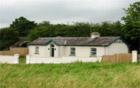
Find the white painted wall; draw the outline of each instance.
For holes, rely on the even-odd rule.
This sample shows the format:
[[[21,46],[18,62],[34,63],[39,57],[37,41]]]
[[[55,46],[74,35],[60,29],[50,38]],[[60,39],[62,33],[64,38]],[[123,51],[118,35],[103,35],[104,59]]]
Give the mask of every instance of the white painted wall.
[[[103,47],[98,47],[84,46],[57,46],[55,45],[56,50],[55,51],[55,58],[65,57],[69,57],[70,55],[70,48],[76,48],[76,56],[74,57],[81,58],[86,58],[90,57],[90,49],[92,48],[96,48],[97,50],[97,57],[105,55],[104,54],[105,49],[104,51],[105,48]],[[32,46],[34,45],[28,47],[29,49],[29,54],[30,56],[41,57],[50,57],[50,48],[49,50],[50,46],[51,45],[45,46],[38,46],[39,48],[39,54],[35,54],[35,47],[37,46]]]
[[[29,51],[29,55],[39,57],[50,57],[50,45],[43,46],[39,45],[30,45],[32,46],[28,46]],[[54,48],[56,49],[55,52],[55,57],[60,57],[60,53],[59,50],[60,52],[60,47],[59,47],[55,45]],[[35,48],[38,47],[39,47],[39,54],[35,54]]]
[[[100,57],[104,55],[110,55],[124,53],[128,53],[128,48],[126,44],[124,43],[116,43],[118,42],[114,43],[107,47],[101,47],[85,46],[56,46],[55,44],[55,50],[56,48],[55,53],[55,58],[65,57],[69,57],[70,55],[70,48],[75,48],[76,50],[76,56],[74,57],[81,58],[90,58],[90,49],[92,48],[96,48],[97,50],[97,57]],[[50,45],[44,46],[38,46],[39,48],[39,54],[35,54],[35,47],[37,46],[32,46],[34,45],[28,47],[29,49],[29,54],[30,56],[43,57],[51,57],[50,54]]]
[[[78,61],[85,62],[94,62],[99,61],[99,60],[104,54],[104,47],[99,47],[83,46],[57,46],[55,45],[56,50],[55,51],[55,57],[50,57],[50,45],[46,46],[38,46],[39,48],[39,54],[35,54],[35,47],[37,46],[32,46],[34,45],[30,46],[29,47],[29,54],[26,59],[28,61],[25,63],[69,63]],[[90,56],[90,52],[91,48],[96,48],[97,50],[97,56],[93,57]],[[72,47],[76,48],[76,56],[70,56],[70,48],[72,48]]]
[[[70,57],[56,58],[47,58],[35,57],[27,55],[26,58],[26,64],[36,64],[49,63],[56,64],[67,63],[80,62],[97,62],[98,60],[98,58],[93,57],[95,58],[84,58]]]
[[[136,63],[138,60],[138,52],[135,50],[133,50],[132,53],[132,63]]]
[[[97,57],[103,56],[104,54],[104,47],[99,47],[85,46],[67,46],[65,49],[65,56],[69,56],[70,54],[70,48],[72,48],[72,47],[76,49],[76,57],[83,58],[91,57],[90,54],[91,47],[92,48],[96,48],[97,50]]]
[[[114,43],[109,46],[105,48],[105,55],[111,55],[115,54],[128,53],[129,50],[128,49],[127,45],[124,43],[116,43],[118,42]]]
[[[0,63],[5,64],[5,63],[8,64],[18,64],[19,62],[19,56],[20,55],[16,54],[13,56],[7,56],[3,55],[5,56],[1,55],[0,56]]]
[[[35,54],[35,47],[37,46],[33,45],[29,46],[29,59],[27,57],[27,64],[29,60],[30,64],[31,63],[52,63],[54,60],[54,63],[58,63],[63,62],[61,63],[67,62],[80,61],[84,62],[82,61],[89,61],[93,62],[101,60],[101,57],[104,55],[110,55],[124,53],[128,53],[128,48],[126,44],[122,42],[116,42],[107,47],[93,46],[58,46],[54,44],[56,46],[54,46],[56,50],[55,51],[55,57],[51,57],[50,54],[50,44],[45,46],[38,46],[39,48],[39,54]],[[97,50],[97,55],[93,57],[90,56],[90,52],[91,48],[96,48]],[[76,50],[76,56],[70,56],[70,48],[75,48]],[[70,60],[71,58],[72,60],[72,61]]]
[[[66,57],[67,55],[66,56],[67,51],[66,53],[66,47],[64,46],[59,46],[59,51],[58,49],[59,57]]]
[[[39,57],[49,57],[50,53],[48,49],[50,47],[48,46],[40,46],[36,45],[39,47],[39,54],[35,54],[35,50],[36,46],[31,46],[27,47],[29,48],[29,55]]]

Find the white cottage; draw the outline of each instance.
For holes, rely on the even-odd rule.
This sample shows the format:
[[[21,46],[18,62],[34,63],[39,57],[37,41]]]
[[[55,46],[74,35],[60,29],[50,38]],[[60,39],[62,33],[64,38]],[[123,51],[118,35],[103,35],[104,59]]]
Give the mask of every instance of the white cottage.
[[[91,62],[91,61],[93,62],[97,61],[104,55],[110,55],[122,53],[128,53],[128,48],[126,44],[119,38],[121,37],[100,37],[99,33],[94,32],[94,33],[91,34],[91,37],[53,37],[39,38],[30,43],[28,47],[29,49],[29,54],[27,58],[28,59],[27,63],[67,63],[76,61]]]

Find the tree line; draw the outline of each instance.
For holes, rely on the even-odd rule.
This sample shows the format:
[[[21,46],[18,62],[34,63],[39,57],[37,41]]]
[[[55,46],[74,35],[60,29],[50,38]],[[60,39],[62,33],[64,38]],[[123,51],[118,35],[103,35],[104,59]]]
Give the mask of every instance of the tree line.
[[[54,37],[58,36],[69,37],[86,37],[90,36],[91,32],[98,32],[102,35],[100,36],[120,36],[128,45],[130,50],[135,50],[133,49],[140,50],[140,2],[136,2],[132,4],[126,9],[125,8],[126,15],[122,17],[121,23],[120,21],[114,22],[104,22],[95,24],[93,23],[75,23],[70,25],[68,24],[52,24],[47,21],[46,21],[39,23],[38,24],[25,18],[26,17],[20,17],[14,20],[10,26],[11,27],[3,28],[0,31],[0,50],[5,49],[13,44],[17,41],[18,41],[19,37],[25,37],[30,41],[31,41],[39,37]]]

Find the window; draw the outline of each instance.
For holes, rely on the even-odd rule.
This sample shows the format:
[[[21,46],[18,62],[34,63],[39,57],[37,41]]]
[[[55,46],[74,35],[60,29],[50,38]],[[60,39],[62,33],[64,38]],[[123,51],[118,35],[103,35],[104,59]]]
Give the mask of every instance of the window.
[[[35,54],[39,54],[39,47],[35,47]]]
[[[90,55],[92,56],[96,56],[97,51],[96,48],[91,48]]]
[[[75,56],[75,48],[71,48],[70,51],[70,56]]]

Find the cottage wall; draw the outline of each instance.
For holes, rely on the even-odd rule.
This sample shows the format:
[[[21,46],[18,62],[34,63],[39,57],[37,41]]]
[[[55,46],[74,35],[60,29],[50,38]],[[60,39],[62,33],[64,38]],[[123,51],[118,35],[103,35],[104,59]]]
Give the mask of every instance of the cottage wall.
[[[103,56],[105,52],[104,53],[105,49],[104,47],[98,47],[84,46],[56,46],[55,44],[55,56],[56,58],[63,57],[72,57],[74,56],[70,56],[70,48],[75,48],[76,49],[75,54],[76,52],[76,56],[74,57],[85,58],[91,57],[90,54],[90,49],[92,48],[96,48],[97,50],[97,55],[94,57],[98,56],[97,57]],[[37,57],[50,57],[50,45],[46,46],[36,46],[32,45],[28,47],[29,49],[29,55]],[[37,54],[35,54],[35,48],[38,47],[39,47],[39,53]]]
[[[37,46],[31,46],[27,47],[29,48],[29,54],[30,56],[39,57],[49,57],[49,56],[48,52],[49,54],[48,47],[49,46],[41,46],[35,45]],[[37,54],[35,54],[35,48],[38,47],[39,47],[39,53]]]
[[[111,55],[115,54],[128,53],[129,50],[128,49],[127,45],[124,43],[116,43],[118,42],[111,44],[110,46],[106,47],[105,51],[105,55]]]
[[[91,57],[90,52],[91,47],[92,48],[96,48],[97,50],[97,55],[96,56],[98,57],[103,55],[104,53],[104,47],[98,47],[84,46],[67,46],[65,49],[66,53],[65,56],[70,56],[70,48],[73,48],[71,47],[76,48],[76,52],[75,50],[76,54],[76,57],[84,58]]]
[[[128,48],[126,44],[124,43],[116,43],[118,42],[114,43],[107,47],[99,46],[101,47],[97,46],[58,46],[54,44],[55,51],[54,53],[55,57],[54,55],[55,58],[70,57],[85,58],[89,58],[89,57],[91,58],[90,52],[91,48],[96,48],[97,51],[96,54],[97,52],[96,56],[93,57],[102,57],[104,55],[110,55],[124,53],[128,53]],[[30,56],[41,57],[51,57],[50,47],[50,43],[49,45],[43,46],[39,45],[41,46],[38,45],[31,45],[27,48],[29,48],[29,54]],[[76,49],[75,54],[76,52],[76,56],[70,56],[70,50],[71,48],[75,48]],[[37,54],[35,54],[35,48],[38,46],[39,48],[39,53]]]

